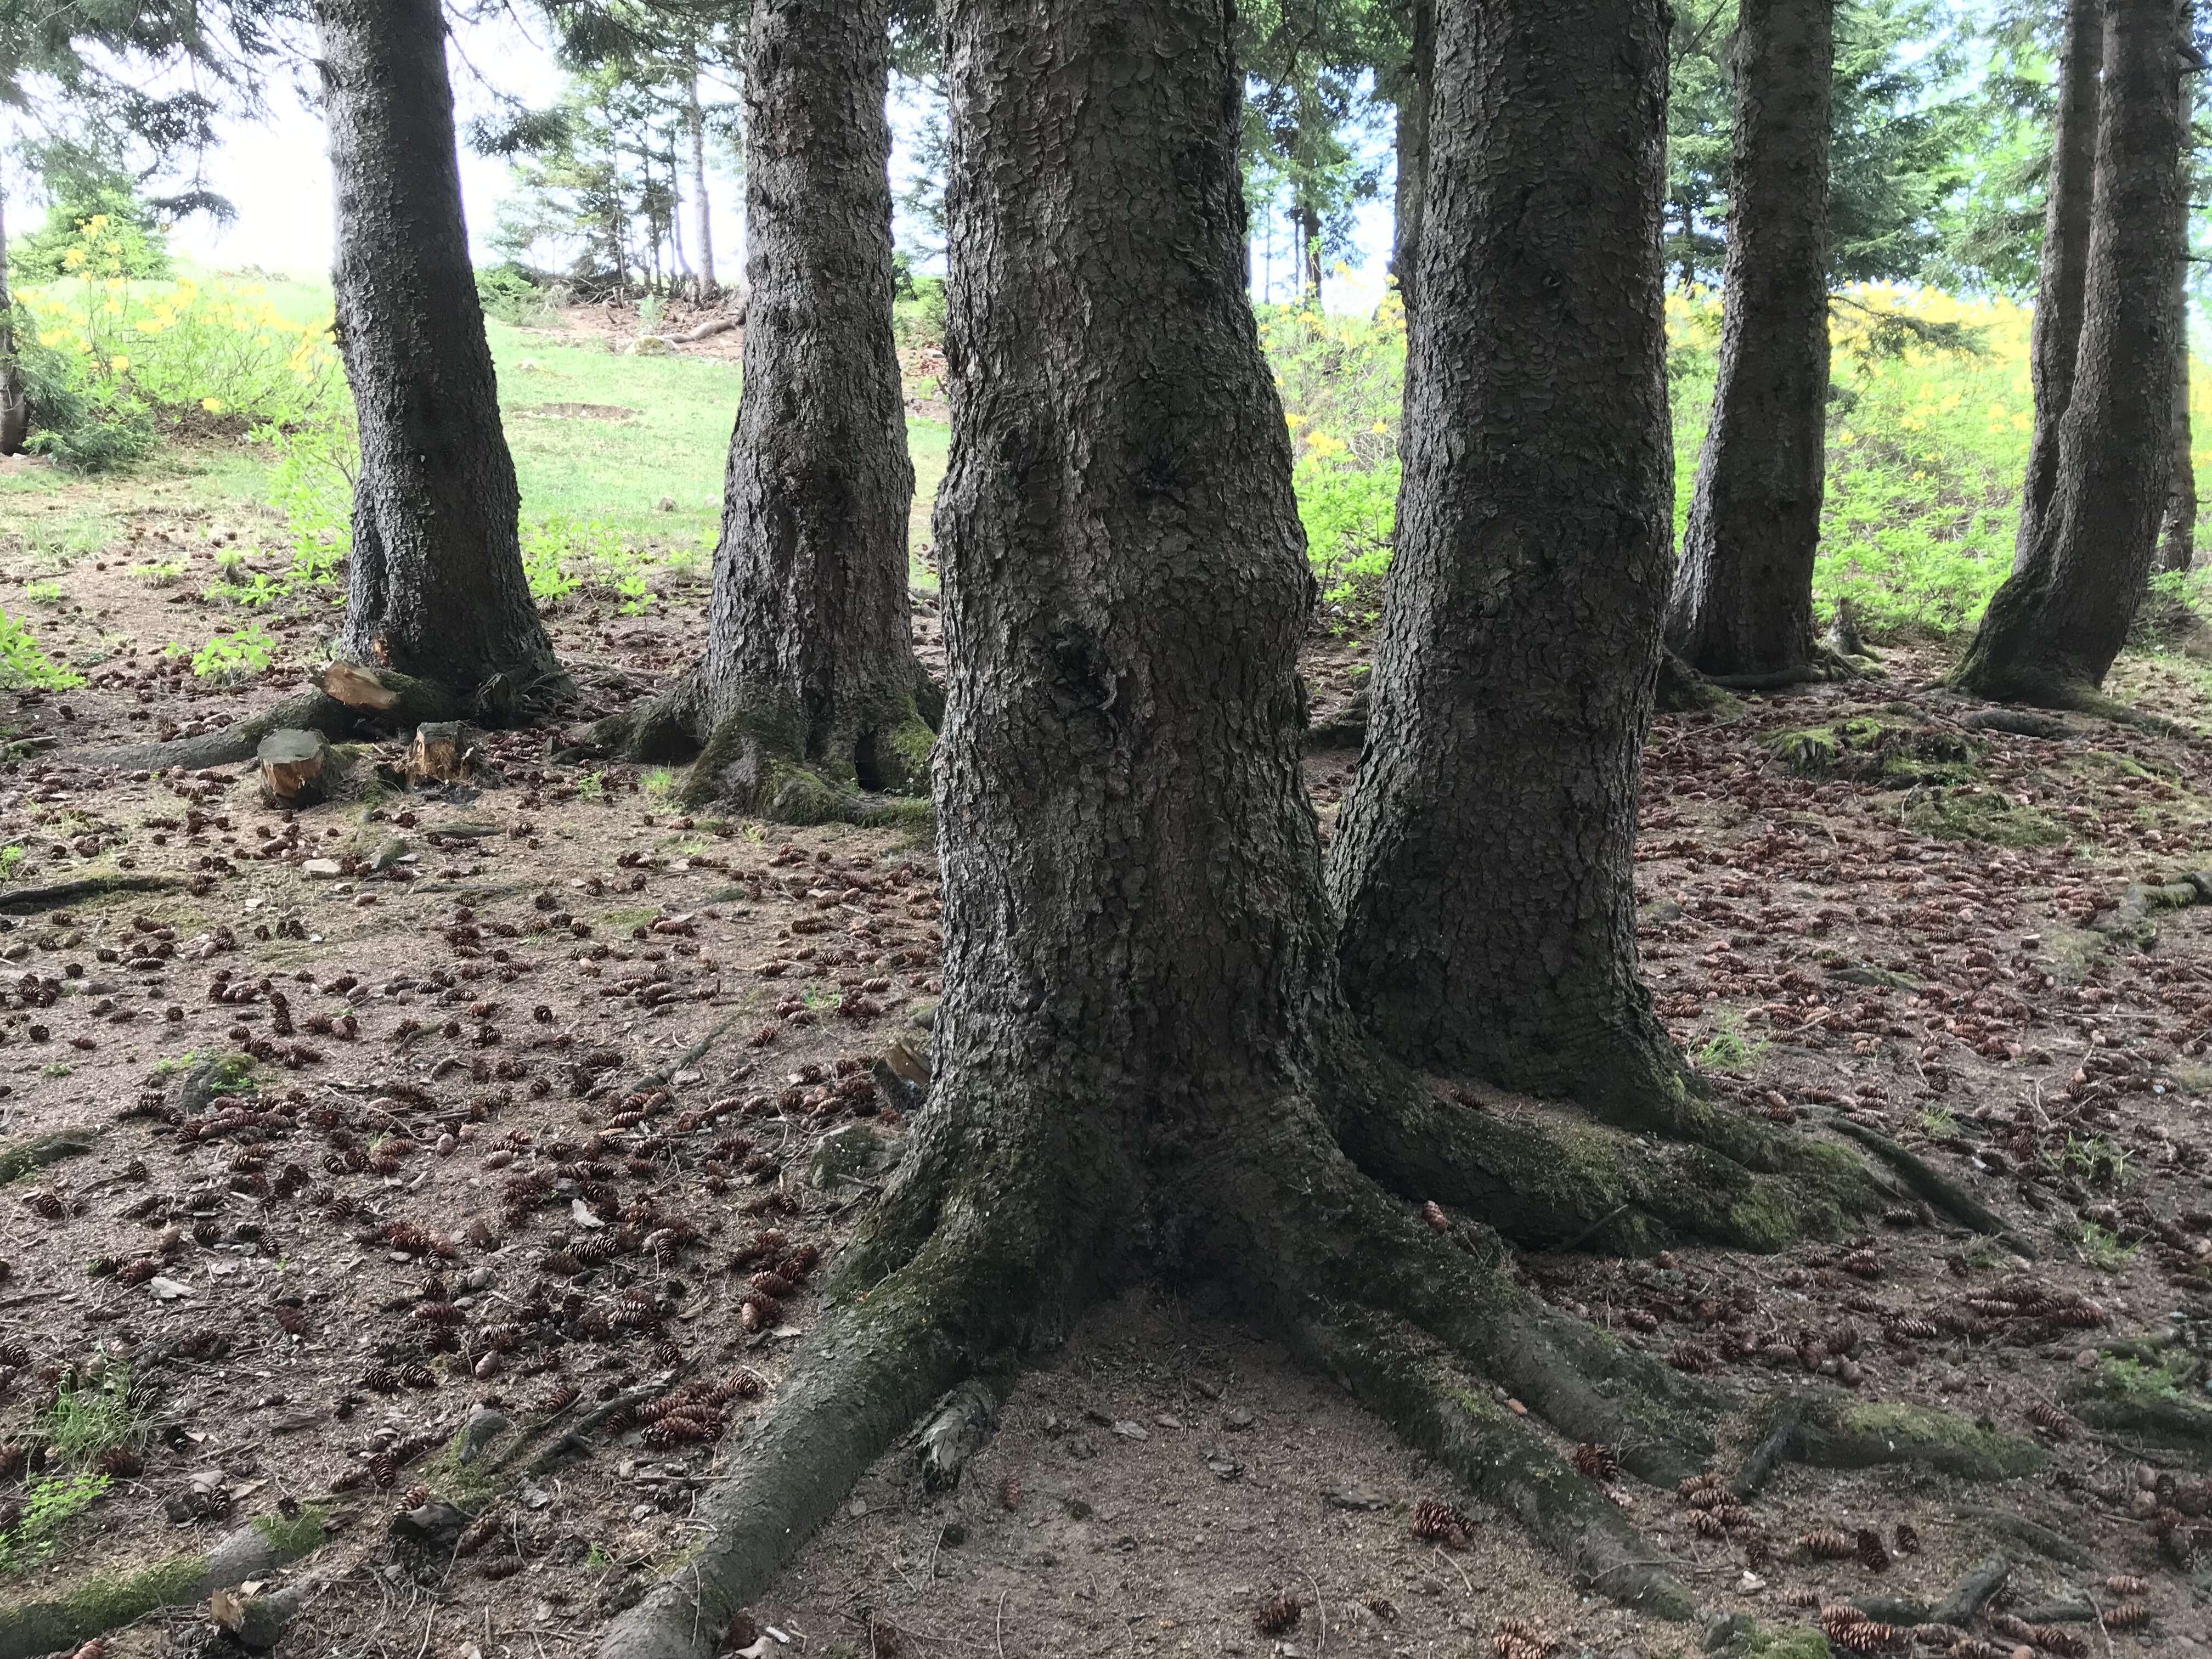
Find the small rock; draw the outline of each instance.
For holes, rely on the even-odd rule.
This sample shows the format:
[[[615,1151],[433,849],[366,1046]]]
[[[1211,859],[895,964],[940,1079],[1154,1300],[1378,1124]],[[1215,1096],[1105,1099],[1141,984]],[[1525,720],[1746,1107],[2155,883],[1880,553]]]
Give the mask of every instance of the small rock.
[[[1708,1624],[1703,1643],[1703,1650],[1708,1653],[1717,1653],[1728,1648],[1741,1635],[1747,1634],[1753,1627],[1755,1621],[1747,1614],[1739,1613],[1717,1615]]]
[[[1119,1437],[1129,1440],[1141,1441],[1149,1440],[1149,1431],[1138,1423],[1128,1419],[1118,1419],[1112,1424],[1113,1432]]]
[[[1755,1593],[1766,1587],[1766,1581],[1753,1571],[1747,1569],[1741,1576],[1736,1584],[1737,1591],[1747,1594]]]
[[[1361,1483],[1348,1482],[1336,1486],[1324,1488],[1322,1495],[1328,1504],[1342,1509],[1356,1510],[1374,1510],[1387,1507],[1390,1500],[1386,1495]]]
[[[663,495],[657,501],[657,510],[665,513],[672,513],[677,509],[677,504],[673,497]]]
[[[464,1466],[471,1462],[493,1442],[512,1426],[511,1420],[494,1407],[480,1405],[474,1409],[461,1428],[458,1449],[458,1459]],[[485,1376],[484,1363],[499,1358],[496,1352],[488,1354],[475,1370],[479,1377]]]
[[[155,1300],[166,1302],[191,1297],[193,1293],[190,1285],[162,1275],[156,1275],[149,1281],[149,1291]]]
[[[307,860],[300,866],[301,875],[309,880],[336,879],[343,873],[343,866],[335,859],[318,858]]]
[[[1232,1431],[1244,1431],[1254,1426],[1255,1419],[1252,1413],[1242,1407],[1233,1407],[1224,1413],[1223,1421],[1225,1427]]]
[[[821,1191],[833,1191],[846,1184],[865,1181],[881,1172],[893,1158],[893,1145],[884,1135],[864,1121],[847,1124],[824,1137],[808,1162],[808,1183]]]

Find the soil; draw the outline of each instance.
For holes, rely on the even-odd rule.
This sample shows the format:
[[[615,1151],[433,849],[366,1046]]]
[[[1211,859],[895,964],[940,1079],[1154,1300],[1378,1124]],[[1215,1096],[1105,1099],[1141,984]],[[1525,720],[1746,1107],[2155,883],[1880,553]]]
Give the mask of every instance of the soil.
[[[91,770],[69,754],[220,723],[289,691],[321,658],[332,612],[319,600],[267,620],[279,659],[239,686],[212,687],[161,652],[198,598],[147,589],[125,565],[252,544],[255,525],[149,506],[116,546],[58,577],[68,602],[38,622],[50,647],[107,653],[82,690],[21,698],[14,760],[0,767],[0,840],[21,852],[0,893],[0,1139],[80,1127],[99,1141],[0,1194],[0,1340],[28,1350],[0,1376],[0,1443],[45,1444],[58,1385],[129,1371],[144,1401],[143,1448],[46,1559],[0,1571],[0,1602],[28,1600],[209,1541],[246,1516],[331,1498],[336,1536],[294,1574],[335,1575],[279,1652],[477,1659],[588,1654],[606,1620],[682,1556],[701,1497],[744,1467],[749,1429],[823,1308],[804,1279],[763,1304],[750,1276],[805,1243],[834,1258],[875,1177],[818,1187],[809,1174],[825,1138],[895,1156],[903,1121],[869,1070],[939,990],[933,849],[891,832],[718,823],[672,811],[653,772],[562,760],[552,726],[486,738],[467,785],[424,795],[379,775],[396,742],[356,753],[342,798],[289,817],[262,805],[251,767],[161,777]],[[2014,1557],[2010,1610],[2086,1598],[2114,1613],[2109,1574],[2148,1579],[2147,1628],[2065,1625],[2099,1653],[2209,1654],[2203,1519],[2155,1528],[2160,1471],[2195,1505],[2193,1455],[2087,1426],[2069,1406],[2106,1341],[2166,1334],[2211,1291],[2212,906],[2116,911],[2130,884],[2211,865],[2212,768],[2199,741],[2077,717],[2049,740],[1972,728],[1932,648],[1895,647],[1887,677],[1661,720],[1651,744],[1638,871],[1647,971],[1664,1013],[1722,1099],[1814,1133],[1836,1111],[1905,1142],[2019,1223],[2033,1263],[1905,1207],[1869,1234],[1759,1257],[1695,1249],[1638,1263],[1581,1255],[1523,1261],[1528,1282],[1554,1301],[1755,1397],[1822,1382],[1872,1401],[1937,1406],[2044,1442],[2049,1468],[1993,1488],[1911,1470],[1783,1470],[1732,1536],[1702,1536],[1696,1509],[1624,1478],[1618,1496],[1711,1611],[1810,1629],[1820,1602],[1888,1594],[1937,1600],[1992,1552]],[[1570,1654],[1692,1654],[1705,1631],[1645,1621],[1577,1592],[1556,1561],[1205,1297],[1143,1291],[1100,1311],[1019,1385],[957,1492],[925,1494],[907,1450],[886,1456],[754,1613],[779,1655],[1486,1654],[1502,1618],[1536,1621]],[[545,1475],[501,1484],[496,1534],[468,1554],[413,1555],[386,1528],[476,1405],[534,1419],[571,1388],[581,1410],[669,1374],[737,1383],[720,1437],[690,1442],[619,1424]],[[563,727],[652,690],[699,648],[704,590],[680,586],[645,617],[587,592],[548,619],[583,689]],[[2114,689],[2196,729],[2212,709],[2194,668],[2131,656]],[[144,1620],[109,1652],[148,1655],[215,1641],[201,1609]],[[1868,1527],[1896,1557],[1886,1571],[1806,1553],[1801,1534]],[[1351,702],[1358,653],[1325,635],[1312,649],[1317,711]],[[26,913],[33,889],[106,874],[175,881]],[[1465,1549],[1417,1540],[1408,1517],[1428,1498],[1471,1510]],[[1990,1513],[2032,1519],[2088,1552],[2089,1567],[2038,1556]],[[244,1053],[222,1097],[179,1104],[197,1059]],[[1316,797],[1332,812],[1358,757],[1316,755]],[[1303,1604],[1295,1626],[1262,1636],[1254,1613],[1284,1592]]]

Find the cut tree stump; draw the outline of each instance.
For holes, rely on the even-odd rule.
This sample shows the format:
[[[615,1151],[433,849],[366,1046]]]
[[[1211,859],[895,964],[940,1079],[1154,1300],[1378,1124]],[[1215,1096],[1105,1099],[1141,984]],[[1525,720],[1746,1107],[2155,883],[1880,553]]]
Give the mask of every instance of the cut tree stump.
[[[450,783],[465,780],[474,756],[478,733],[460,721],[425,722],[418,726],[406,762],[410,778],[416,782]]]
[[[331,770],[330,744],[321,733],[301,729],[282,729],[267,734],[260,742],[256,752],[264,793],[270,804],[283,808],[313,805],[326,799]]]

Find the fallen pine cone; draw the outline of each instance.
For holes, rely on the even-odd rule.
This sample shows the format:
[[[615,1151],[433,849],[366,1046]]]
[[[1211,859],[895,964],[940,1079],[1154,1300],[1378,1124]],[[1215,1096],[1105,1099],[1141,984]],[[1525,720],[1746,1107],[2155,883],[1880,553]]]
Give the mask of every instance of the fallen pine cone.
[[[1547,1659],[1558,1647],[1558,1639],[1534,1621],[1516,1616],[1502,1620],[1492,1642],[1492,1651],[1496,1659]]]
[[[2151,1615],[2148,1607],[2139,1601],[2131,1601],[2118,1605],[2104,1615],[2104,1622],[2109,1628],[2122,1629],[2136,1628],[2148,1625]]]
[[[1471,1523],[1464,1514],[1455,1507],[1433,1500],[1424,1500],[1416,1506],[1412,1516],[1412,1530],[1416,1536],[1427,1540],[1443,1543],[1455,1548],[1465,1547],[1471,1534]]]
[[[1899,1522],[1894,1527],[1894,1540],[1896,1551],[1901,1554],[1918,1554],[1921,1549],[1921,1541],[1916,1528],[1910,1522]]]
[[[1620,1466],[1618,1455],[1612,1448],[1600,1444],[1585,1443],[1577,1447],[1572,1459],[1578,1471],[1589,1478],[1602,1481],[1611,1480],[1618,1474]]]
[[[1844,1559],[1856,1554],[1856,1543],[1851,1536],[1835,1530],[1816,1530],[1799,1536],[1795,1542],[1808,1554],[1818,1559]]]
[[[1264,1602],[1252,1616],[1255,1631],[1264,1636],[1278,1636],[1288,1632],[1297,1625],[1303,1614],[1303,1603],[1295,1594],[1286,1591]]]
[[[2105,1580],[2105,1588],[2114,1595],[2131,1599],[2138,1598],[2146,1594],[2149,1588],[2148,1581],[2139,1577],[2130,1575],[2112,1575]]]
[[[1856,1534],[1854,1542],[1858,1559],[1869,1571],[1879,1573],[1886,1571],[1891,1564],[1889,1553],[1879,1531],[1872,1528],[1860,1528]]]

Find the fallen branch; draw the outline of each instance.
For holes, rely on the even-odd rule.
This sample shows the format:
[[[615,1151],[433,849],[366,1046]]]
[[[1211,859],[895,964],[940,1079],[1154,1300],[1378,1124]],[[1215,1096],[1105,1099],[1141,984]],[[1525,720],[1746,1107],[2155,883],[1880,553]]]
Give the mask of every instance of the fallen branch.
[[[0,1144],[0,1185],[8,1184],[36,1170],[66,1158],[86,1155],[93,1152],[99,1139],[98,1131],[72,1128],[33,1135],[10,1143]]]
[[[0,890],[0,913],[28,914],[42,912],[118,893],[148,893],[172,891],[187,885],[186,878],[178,876],[148,874],[103,874],[9,892]]]

